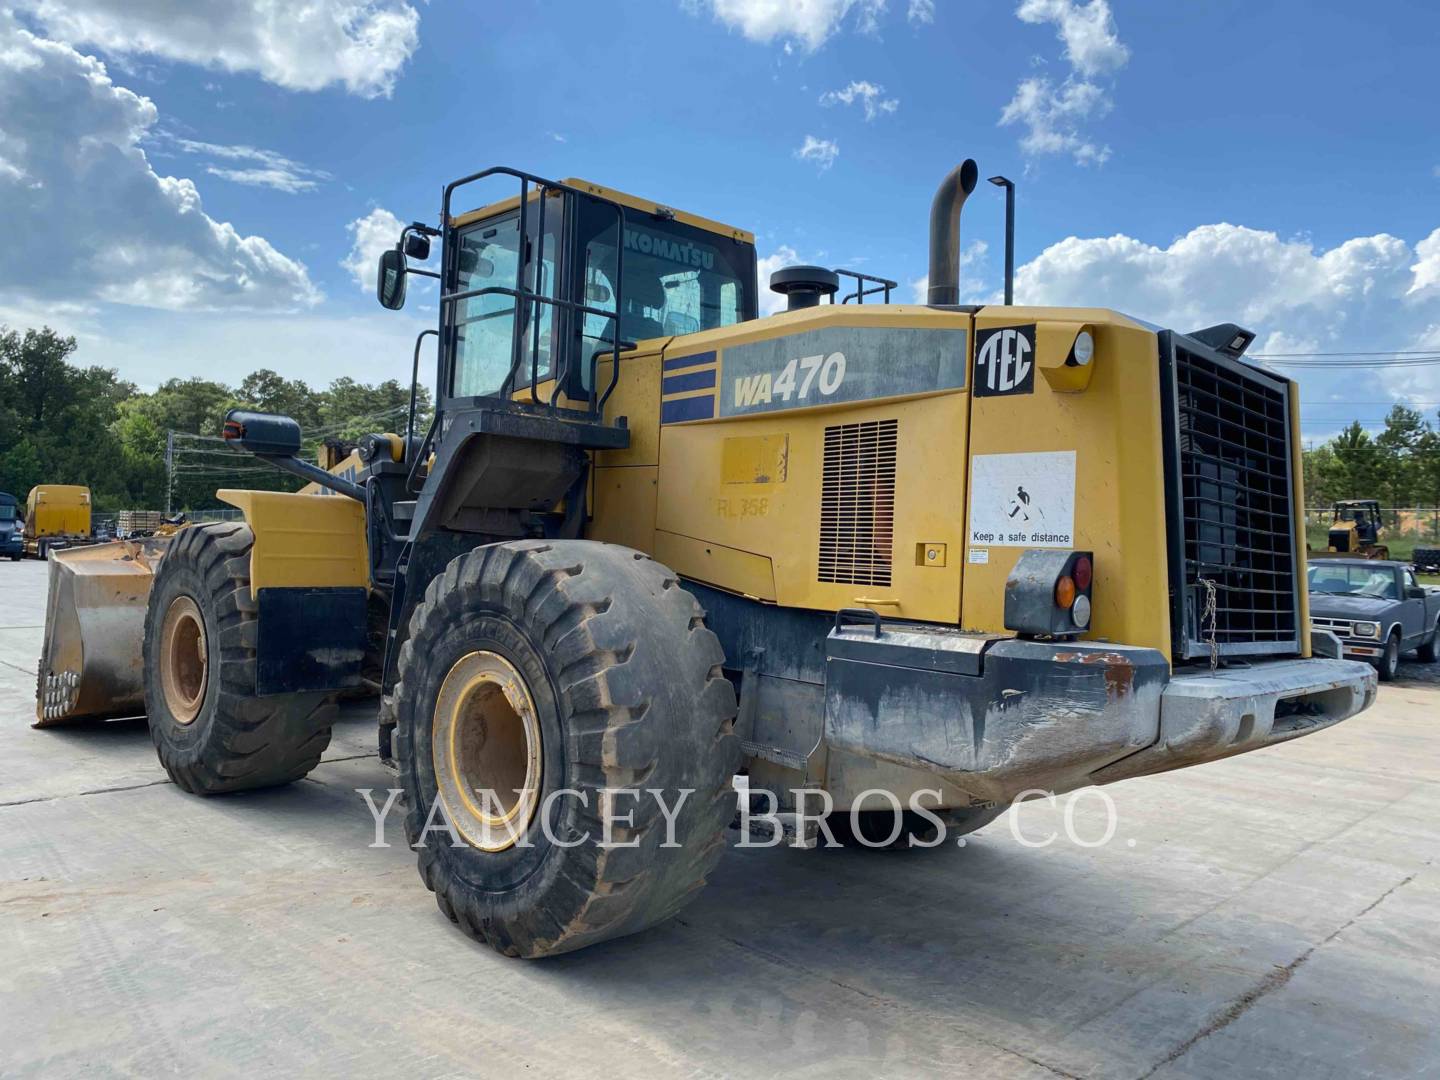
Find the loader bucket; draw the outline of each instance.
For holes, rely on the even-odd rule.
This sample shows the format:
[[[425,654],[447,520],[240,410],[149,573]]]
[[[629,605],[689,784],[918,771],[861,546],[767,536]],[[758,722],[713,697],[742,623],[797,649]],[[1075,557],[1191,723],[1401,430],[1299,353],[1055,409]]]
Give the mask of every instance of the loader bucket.
[[[142,715],[144,711],[143,642],[147,604],[155,573],[171,537],[153,537],[52,552],[49,562],[49,587],[44,641],[37,680],[36,728],[68,722]]]

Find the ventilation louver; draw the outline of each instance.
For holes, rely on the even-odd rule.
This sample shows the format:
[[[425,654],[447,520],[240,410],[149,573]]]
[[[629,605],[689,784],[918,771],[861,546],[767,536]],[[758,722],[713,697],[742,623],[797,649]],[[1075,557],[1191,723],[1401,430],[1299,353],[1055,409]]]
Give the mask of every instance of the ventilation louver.
[[[891,585],[898,421],[891,419],[826,427],[824,442],[818,581],[883,586]]]

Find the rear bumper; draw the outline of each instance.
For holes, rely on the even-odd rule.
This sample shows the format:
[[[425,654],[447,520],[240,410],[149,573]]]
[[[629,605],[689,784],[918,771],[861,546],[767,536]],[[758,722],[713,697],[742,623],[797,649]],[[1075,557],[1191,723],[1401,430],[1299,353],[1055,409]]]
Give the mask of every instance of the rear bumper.
[[[903,765],[937,771],[978,801],[1007,801],[1026,789],[1061,791],[1185,767],[1278,743],[1330,726],[1368,707],[1374,700],[1377,673],[1369,665],[1334,659],[1265,661],[1219,671],[1172,676],[1166,657],[1154,650],[1100,643],[1044,642],[970,635],[942,628],[885,626],[882,630],[848,625],[827,638],[825,738],[834,747]]]
[[[1280,743],[1329,727],[1370,707],[1376,696],[1377,674],[1369,664],[1342,659],[1276,660],[1235,669],[1178,676],[1169,681],[1161,697],[1159,738],[1153,746],[1097,772],[1092,780],[1101,783],[1189,766]]]

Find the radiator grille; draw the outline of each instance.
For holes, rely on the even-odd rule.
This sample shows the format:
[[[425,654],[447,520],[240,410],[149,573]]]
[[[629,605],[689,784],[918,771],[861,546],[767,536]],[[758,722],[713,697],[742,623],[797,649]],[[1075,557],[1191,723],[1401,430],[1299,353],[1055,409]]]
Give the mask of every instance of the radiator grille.
[[[891,419],[826,427],[824,438],[818,580],[825,582],[889,586],[892,579],[893,535],[898,421]]]
[[[1189,349],[1177,341],[1174,353],[1174,380],[1178,419],[1177,444],[1183,536],[1184,591],[1188,598],[1189,655],[1207,653],[1211,636],[1221,652],[1254,652],[1293,646],[1298,642],[1296,574],[1291,493],[1288,398],[1283,385],[1236,362],[1226,362]],[[1215,587],[1214,618],[1208,616],[1209,582]]]

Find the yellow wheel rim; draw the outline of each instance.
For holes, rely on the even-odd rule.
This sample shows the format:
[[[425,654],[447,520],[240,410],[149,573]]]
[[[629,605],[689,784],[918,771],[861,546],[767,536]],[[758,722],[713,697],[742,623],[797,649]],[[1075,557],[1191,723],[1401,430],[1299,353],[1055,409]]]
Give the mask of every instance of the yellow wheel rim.
[[[535,705],[523,677],[507,659],[490,651],[476,651],[459,658],[448,672],[436,700],[432,724],[432,757],[440,799],[451,822],[468,844],[485,851],[502,851],[514,845],[524,834],[533,817],[541,795],[541,735]]]
[[[203,617],[193,598],[183,595],[175,598],[166,610],[161,633],[160,672],[161,687],[168,708],[175,720],[183,725],[193,722],[199,714],[205,695],[208,682],[208,652]]]

